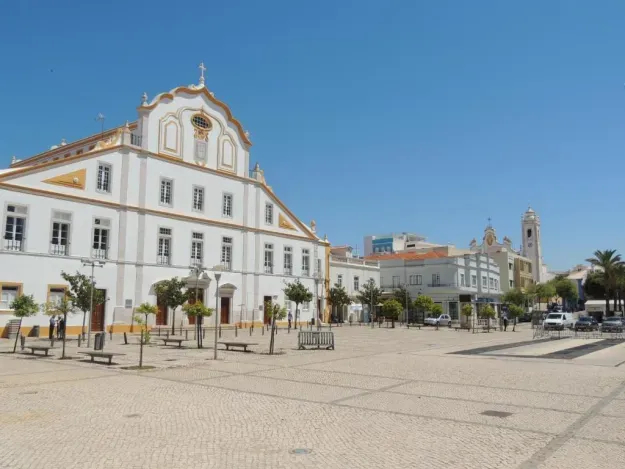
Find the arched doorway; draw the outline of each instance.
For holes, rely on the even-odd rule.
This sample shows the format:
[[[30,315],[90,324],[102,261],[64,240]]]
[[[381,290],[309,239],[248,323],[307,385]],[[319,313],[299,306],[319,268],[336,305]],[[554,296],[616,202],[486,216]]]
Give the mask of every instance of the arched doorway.
[[[235,322],[234,317],[234,307],[233,302],[234,294],[237,289],[237,287],[229,282],[219,286],[219,295],[220,317],[220,324],[229,324]]]

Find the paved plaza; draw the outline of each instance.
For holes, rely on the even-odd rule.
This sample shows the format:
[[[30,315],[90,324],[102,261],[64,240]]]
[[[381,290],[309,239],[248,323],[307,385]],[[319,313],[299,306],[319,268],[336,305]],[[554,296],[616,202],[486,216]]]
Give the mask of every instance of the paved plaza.
[[[625,468],[625,344],[618,342],[583,355],[557,352],[579,346],[579,339],[532,341],[532,332],[525,324],[516,332],[467,333],[450,330],[352,327],[334,328],[337,349],[297,351],[297,334],[280,330],[276,338],[277,355],[267,356],[269,334],[240,332],[238,339],[259,343],[251,353],[220,351],[216,362],[211,349],[177,348],[156,345],[145,348],[145,364],[155,368],[137,371],[123,368],[139,364],[136,338],[125,346],[120,335],[107,342],[106,350],[125,353],[110,366],[91,363],[79,357],[75,339],[67,344],[71,360],[59,360],[60,348],[55,348],[53,357],[34,357],[24,354],[0,353],[0,468],[22,469],[177,468],[499,468]],[[0,343],[0,351],[7,352],[13,346],[5,338]],[[213,346],[207,333],[205,347]],[[234,339],[233,330],[223,336]]]

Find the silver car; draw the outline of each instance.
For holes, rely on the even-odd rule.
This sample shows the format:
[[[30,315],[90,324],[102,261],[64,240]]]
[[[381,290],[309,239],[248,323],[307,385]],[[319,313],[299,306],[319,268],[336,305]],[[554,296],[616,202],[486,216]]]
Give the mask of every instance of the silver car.
[[[451,321],[452,321],[451,317],[447,314],[443,314],[438,317],[431,317],[425,318],[424,323],[425,325],[440,326],[451,326]]]

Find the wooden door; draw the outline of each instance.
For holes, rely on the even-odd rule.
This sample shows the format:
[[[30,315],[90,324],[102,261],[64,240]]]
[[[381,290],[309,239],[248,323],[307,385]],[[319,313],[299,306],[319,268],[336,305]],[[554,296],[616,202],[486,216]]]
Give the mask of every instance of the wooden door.
[[[157,303],[158,310],[156,318],[156,325],[167,325],[168,320],[167,322],[168,317],[167,312],[167,307],[163,304],[160,302]]]
[[[225,297],[221,297],[220,314],[220,323],[223,324],[229,324],[230,314],[230,308],[231,298]]]
[[[106,300],[102,304],[94,306],[94,308],[91,317],[91,328],[92,332],[100,332],[104,330],[105,316],[105,308]],[[100,292],[103,298],[106,299],[106,290],[99,289],[96,291]]]
[[[263,304],[264,318],[264,324],[269,324],[270,322],[270,317],[268,311],[267,304],[271,305],[272,303],[272,297],[270,296],[264,296]]]

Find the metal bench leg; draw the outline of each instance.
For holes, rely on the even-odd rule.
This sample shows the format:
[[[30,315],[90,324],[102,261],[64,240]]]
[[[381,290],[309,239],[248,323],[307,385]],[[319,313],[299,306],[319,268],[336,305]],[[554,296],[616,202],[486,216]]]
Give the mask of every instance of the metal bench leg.
[[[91,362],[94,362],[94,356],[91,356]]]

